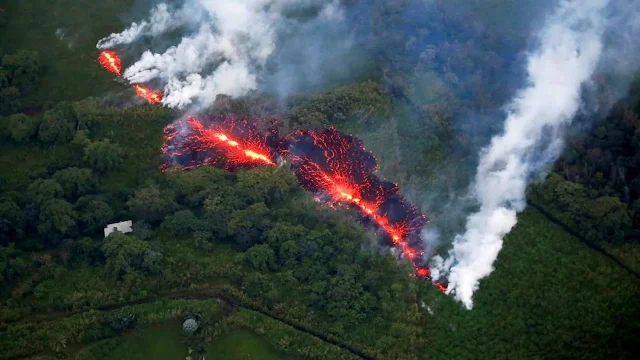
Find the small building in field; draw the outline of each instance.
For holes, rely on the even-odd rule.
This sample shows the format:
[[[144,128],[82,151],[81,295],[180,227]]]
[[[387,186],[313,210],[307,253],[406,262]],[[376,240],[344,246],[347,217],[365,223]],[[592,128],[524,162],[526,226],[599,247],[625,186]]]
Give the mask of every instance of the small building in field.
[[[112,233],[112,232],[117,231],[124,233],[128,233],[133,231],[132,226],[132,222],[130,219],[129,221],[125,221],[117,223],[110,224],[108,225],[104,228],[104,232],[105,238]]]

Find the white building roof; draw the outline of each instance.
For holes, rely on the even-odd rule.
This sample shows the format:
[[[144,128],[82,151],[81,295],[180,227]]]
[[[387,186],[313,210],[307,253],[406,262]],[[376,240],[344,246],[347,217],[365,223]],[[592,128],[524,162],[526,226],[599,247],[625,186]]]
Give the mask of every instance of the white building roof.
[[[110,224],[105,227],[104,230],[104,234],[106,238],[109,234],[110,234],[115,231],[118,231],[124,233],[128,233],[133,231],[132,226],[132,222],[130,219],[129,221],[125,221],[117,223]]]

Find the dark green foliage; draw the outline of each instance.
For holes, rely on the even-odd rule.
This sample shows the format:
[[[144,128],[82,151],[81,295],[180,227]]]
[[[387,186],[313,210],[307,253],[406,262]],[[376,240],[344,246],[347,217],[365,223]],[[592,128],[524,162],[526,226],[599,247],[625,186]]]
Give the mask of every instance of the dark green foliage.
[[[14,244],[10,244],[6,247],[0,246],[0,288],[8,285],[20,276],[28,267],[23,257],[20,256],[21,252],[15,248]]]
[[[76,243],[75,250],[77,255],[84,259],[88,260],[89,263],[92,264],[102,260],[101,243],[92,238],[88,237],[81,237]]]
[[[24,233],[24,228],[26,224],[26,219],[25,215],[19,206],[15,202],[8,200],[10,201],[0,201],[0,244],[7,244],[10,240],[21,237]]]
[[[290,267],[294,266],[297,263],[300,252],[299,246],[297,244],[294,240],[288,240],[283,243],[279,248],[278,253],[278,258],[283,265]]]
[[[140,268],[146,271],[151,274],[157,274],[161,272],[163,267],[162,265],[163,255],[156,251],[148,250],[143,253],[143,261]]]
[[[55,180],[62,186],[65,197],[69,199],[73,199],[86,194],[92,190],[95,185],[95,180],[92,175],[91,169],[73,168],[68,168],[56,172],[51,178]]]
[[[294,98],[291,104],[292,109],[287,114],[287,121],[292,129],[309,128],[324,128],[330,125],[337,126],[342,124],[351,117],[356,117],[362,120],[375,115],[383,115],[389,113],[391,109],[391,100],[375,82],[368,81],[356,85],[340,88],[332,92],[318,96]]]
[[[38,119],[22,114],[15,114],[10,116],[9,116],[7,120],[8,124],[8,129],[12,140],[16,142],[26,142],[30,140],[38,131],[39,123]]]
[[[255,245],[248,249],[245,255],[247,262],[253,266],[256,269],[260,271],[264,271],[275,266],[275,254],[273,249],[267,244],[261,244],[259,245]]]
[[[34,51],[25,51],[21,50],[14,54],[6,55],[2,57],[1,66],[7,73],[10,80],[9,82],[11,86],[18,88],[23,93],[27,93],[34,90],[36,87],[39,79],[40,67],[38,59],[38,53]]]
[[[52,109],[45,112],[38,133],[38,139],[45,143],[52,143],[65,144],[71,142],[75,135],[76,127],[76,119],[71,105],[66,103],[60,103]]]
[[[200,222],[191,210],[180,210],[174,214],[167,216],[161,224],[161,228],[174,236],[180,237],[184,237],[192,234],[195,230],[200,228]]]
[[[597,192],[582,185],[567,180],[556,174],[552,174],[546,182],[533,188],[532,193],[534,199],[538,199],[563,221],[591,241],[602,242],[622,242],[632,229],[632,220],[627,206],[617,197],[605,196],[597,197]]]
[[[114,232],[107,237],[102,246],[102,250],[106,259],[105,271],[108,275],[117,280],[122,278],[135,270],[142,271],[146,271],[150,273],[156,273],[160,271],[160,265],[162,258],[161,254],[152,250],[148,243],[131,236],[128,236],[119,232]]]
[[[88,143],[84,148],[84,160],[88,162],[93,168],[102,173],[108,172],[119,168],[123,163],[122,155],[123,153],[121,148],[116,144],[111,143],[109,140],[102,140]]]
[[[83,197],[78,200],[74,206],[75,209],[78,214],[78,227],[84,234],[92,234],[104,228],[114,217],[114,213],[109,204],[101,200],[90,198],[92,197]]]
[[[128,201],[127,205],[132,213],[136,218],[141,219],[149,223],[156,223],[162,220],[167,215],[174,212],[178,206],[174,200],[174,194],[172,191],[162,190],[156,186],[151,186],[136,191],[135,196]]]
[[[192,171],[184,172],[174,172],[167,174],[173,188],[176,192],[178,201],[188,206],[202,206],[206,198],[210,196],[214,196],[218,194],[233,191],[231,179],[229,175],[226,171],[212,167],[202,167]]]
[[[358,281],[356,277],[361,270],[359,266],[340,265],[337,270],[337,274],[331,277],[327,287],[327,292],[321,296],[327,300],[324,306],[328,314],[334,321],[338,321],[346,327],[355,325],[369,316],[371,312],[376,306],[377,301],[372,295],[364,291],[363,285]]]
[[[38,229],[39,234],[46,238],[57,238],[64,235],[70,234],[75,227],[77,218],[77,214],[73,209],[72,204],[60,199],[53,199],[45,202],[40,209]]]
[[[133,233],[132,235],[141,240],[146,240],[150,238],[153,234],[153,232],[151,226],[147,223],[141,220],[142,221],[136,221],[133,225]]]
[[[639,239],[640,230],[640,214],[634,204],[640,197],[640,149],[638,139],[640,128],[640,88],[632,87],[627,97],[617,103],[605,118],[576,123],[571,141],[556,167],[557,176],[553,177],[536,191],[551,211],[563,211],[571,206],[569,212],[560,215],[564,221],[590,240],[608,243],[620,243],[626,239]],[[588,128],[579,128],[584,123],[589,123]]]
[[[262,202],[269,204],[283,199],[288,192],[290,192],[296,182],[295,177],[289,172],[281,171],[271,167],[260,167],[247,171],[242,171],[237,174],[237,188],[241,194],[246,195],[253,203]]]
[[[62,197],[63,193],[63,189],[61,185],[56,181],[52,179],[38,179],[29,185],[27,192],[29,198],[34,204],[41,205],[50,200],[57,198]]]
[[[98,125],[103,124],[108,121],[113,121],[118,117],[118,112],[112,109],[104,107],[97,98],[88,98],[72,103],[72,110],[76,120],[78,130],[91,130],[96,129]]]
[[[0,114],[9,114],[13,113],[17,111],[20,105],[19,99],[21,95],[19,90],[15,87],[4,87],[0,89]]]
[[[232,213],[228,225],[228,230],[230,234],[235,235],[236,242],[240,247],[242,249],[247,249],[253,245],[261,241],[262,234],[264,230],[268,229],[271,223],[268,218],[269,208],[263,203],[258,203],[252,205],[245,209],[241,210],[237,210]]]

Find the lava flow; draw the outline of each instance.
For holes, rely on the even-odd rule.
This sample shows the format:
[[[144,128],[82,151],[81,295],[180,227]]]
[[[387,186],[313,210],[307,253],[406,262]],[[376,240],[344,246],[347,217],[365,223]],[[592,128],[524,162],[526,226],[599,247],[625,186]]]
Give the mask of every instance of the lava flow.
[[[121,61],[115,52],[111,51],[104,51],[100,53],[98,59],[99,63],[106,69],[111,72],[121,77]],[[162,102],[163,96],[160,92],[151,90],[142,85],[138,84],[133,85],[136,94],[153,104],[158,104]]]
[[[420,235],[422,228],[428,224],[427,218],[399,194],[397,185],[379,179],[374,173],[378,169],[374,156],[365,150],[361,141],[355,137],[343,135],[333,128],[322,131],[306,130],[297,132],[280,141],[275,125],[270,131],[261,131],[252,123],[222,116],[206,118],[204,122],[192,117],[167,126],[164,131],[165,141],[161,151],[171,159],[162,165],[163,171],[175,166],[186,170],[205,165],[219,166],[228,170],[276,165],[277,148],[283,156],[290,158],[296,176],[304,188],[326,199],[332,204],[345,205],[358,210],[365,225],[373,225],[384,233],[389,243],[398,249],[402,257],[411,261],[415,269],[415,277],[430,278],[429,268],[424,265],[425,252]],[[113,51],[103,51],[99,57],[100,64],[109,71],[121,76],[121,61]],[[160,92],[151,90],[140,84],[133,84],[137,94],[153,104],[161,103],[163,97]],[[446,285],[435,283],[436,288],[446,292]]]
[[[120,76],[121,74],[121,61],[119,57],[115,53],[111,51],[104,51],[100,53],[98,59],[99,63],[106,69],[111,72]]]
[[[290,159],[296,176],[304,188],[325,198],[331,203],[347,205],[358,210],[362,217],[361,220],[365,225],[372,224],[383,231],[391,244],[400,250],[401,256],[411,261],[419,275],[423,264],[424,250],[420,236],[420,232],[428,223],[425,216],[398,194],[398,188],[395,184],[383,181],[373,174],[377,168],[376,160],[371,153],[365,150],[361,141],[352,136],[346,136],[332,128],[323,131],[307,130],[299,131],[285,139],[281,152]]]
[[[255,125],[245,120],[238,121],[228,117],[221,116],[206,118],[202,121],[194,117],[189,117],[184,121],[180,121],[165,127],[165,142],[162,148],[163,153],[171,158],[171,164],[164,164],[165,169],[175,165],[181,166],[184,170],[206,165],[220,166],[228,170],[234,170],[238,168],[250,168],[263,165],[274,166],[276,153],[270,150],[268,143],[273,141],[274,133],[266,134],[258,129]]]
[[[158,104],[162,102],[162,95],[160,92],[156,91],[152,91],[142,85],[138,84],[134,84],[133,86],[135,90],[136,94],[148,101],[150,103],[154,104]]]

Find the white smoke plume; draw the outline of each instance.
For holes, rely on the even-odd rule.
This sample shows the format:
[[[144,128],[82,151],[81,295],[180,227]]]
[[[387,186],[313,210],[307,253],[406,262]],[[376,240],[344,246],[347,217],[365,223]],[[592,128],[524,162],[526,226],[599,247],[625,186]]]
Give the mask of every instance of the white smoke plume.
[[[529,54],[527,67],[528,85],[517,94],[509,106],[503,133],[494,137],[488,147],[482,151],[472,191],[479,204],[479,210],[468,217],[464,234],[456,235],[447,259],[436,258],[432,267],[434,278],[448,276],[449,291],[470,310],[473,305],[472,296],[481,279],[493,272],[493,265],[503,245],[503,238],[517,223],[517,214],[526,207],[525,190],[530,180],[546,170],[557,157],[563,144],[562,130],[572,119],[579,109],[581,88],[591,77],[598,65],[603,49],[602,36],[606,28],[605,13],[609,0],[563,0],[538,35],[539,49]]]
[[[120,33],[114,33],[105,38],[100,40],[96,46],[100,49],[105,49],[124,44],[129,44],[137,40],[143,36],[156,36],[181,25],[187,18],[185,17],[187,8],[174,14],[170,13],[169,8],[167,4],[161,3],[156,6],[152,11],[149,21],[143,21],[139,23],[132,23],[129,28]]]
[[[314,20],[328,23],[342,19],[339,1],[306,0],[302,1],[286,0],[241,0],[229,1],[207,0],[188,0],[184,6],[173,11],[165,4],[160,4],[151,11],[150,20],[132,24],[129,28],[118,34],[112,34],[96,44],[100,49],[131,43],[145,36],[156,36],[181,27],[197,27],[196,31],[182,37],[177,44],[160,53],[145,51],[139,60],[125,70],[123,76],[133,84],[155,80],[165,84],[163,103],[170,107],[182,108],[193,105],[206,106],[212,104],[218,94],[240,96],[258,87],[261,73],[270,57],[274,54],[279,34],[290,30],[298,22],[286,16],[286,13],[312,6],[320,9]]]

